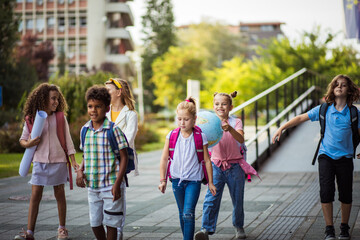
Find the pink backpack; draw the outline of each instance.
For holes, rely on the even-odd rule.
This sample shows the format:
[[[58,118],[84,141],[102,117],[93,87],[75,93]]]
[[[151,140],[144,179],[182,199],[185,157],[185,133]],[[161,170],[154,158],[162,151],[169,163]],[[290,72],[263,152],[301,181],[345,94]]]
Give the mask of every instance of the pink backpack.
[[[206,169],[204,160],[203,143],[201,132],[202,132],[200,128],[196,126],[195,125],[193,132],[194,139],[196,151],[199,163],[203,166],[202,167],[204,174],[204,178],[202,181],[203,185],[208,183],[208,177]],[[166,181],[169,176],[171,179],[170,170],[171,162],[173,159],[174,152],[175,150],[175,146],[177,142],[178,137],[180,133],[180,128],[176,128],[171,132],[169,142],[169,158],[166,176]]]
[[[57,128],[57,136],[61,145],[61,146],[63,149],[64,150],[67,161],[68,168],[69,174],[69,178],[70,190],[74,189],[73,188],[72,174],[71,165],[68,154],[67,153],[66,141],[65,132],[65,124],[64,113],[62,112],[55,112]],[[30,133],[31,133],[34,121],[34,119],[32,119],[27,116],[26,115],[25,120],[26,123]]]

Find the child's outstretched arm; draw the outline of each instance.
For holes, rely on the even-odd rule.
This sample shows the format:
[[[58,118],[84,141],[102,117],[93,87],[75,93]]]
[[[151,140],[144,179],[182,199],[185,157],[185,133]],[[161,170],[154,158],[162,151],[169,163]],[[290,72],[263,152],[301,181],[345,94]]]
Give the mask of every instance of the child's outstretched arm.
[[[167,164],[169,156],[169,139],[166,139],[165,142],[162,154],[160,161],[160,183],[158,187],[159,190],[163,193],[165,193],[167,183],[166,179],[167,169]]]
[[[231,135],[232,135],[234,139],[240,143],[243,143],[244,141],[244,134],[243,130],[236,130],[230,125],[226,122],[222,122],[222,129],[225,131],[229,131]]]
[[[121,195],[120,186],[123,179],[124,178],[128,162],[128,157],[127,150],[128,149],[124,148],[119,151],[120,154],[119,171],[117,174],[117,179],[116,177],[115,183],[112,188],[111,192],[113,196],[113,201],[120,199]]]
[[[283,130],[285,130],[292,127],[297,126],[297,125],[310,119],[307,113],[306,113],[299,115],[293,118],[287,122],[278,129],[273,136],[272,141],[272,143],[275,143],[275,141],[279,141]]]
[[[208,145],[204,145],[203,147],[204,157],[205,165],[207,173],[208,179],[208,187],[213,196],[216,194],[216,190],[217,190],[214,184],[213,183],[213,171],[211,161],[209,155],[208,149]]]

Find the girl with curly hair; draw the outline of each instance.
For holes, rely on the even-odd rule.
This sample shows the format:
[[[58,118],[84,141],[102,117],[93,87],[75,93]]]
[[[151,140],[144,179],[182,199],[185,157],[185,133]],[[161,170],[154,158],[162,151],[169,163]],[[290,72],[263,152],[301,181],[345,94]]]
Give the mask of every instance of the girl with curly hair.
[[[40,203],[42,196],[44,186],[53,186],[55,196],[57,203],[59,218],[59,226],[57,234],[57,239],[68,239],[68,233],[65,227],[66,215],[66,203],[64,185],[68,180],[69,176],[67,166],[67,155],[71,159],[71,163],[75,170],[79,167],[75,160],[75,149],[69,131],[69,126],[64,115],[68,107],[63,95],[57,86],[46,83],[42,83],[30,93],[25,104],[24,111],[24,118],[25,122],[20,140],[20,145],[25,148],[37,146],[33,159],[33,166],[31,178],[29,182],[32,186],[32,192],[29,206],[27,231],[23,231],[13,239],[18,240],[24,240],[34,239],[34,231]],[[45,111],[48,116],[45,121],[44,127],[41,136],[31,139],[31,130],[36,114],[40,110]],[[60,117],[64,130],[63,138],[65,138],[66,146],[61,145],[63,141],[60,141],[57,129],[61,127],[57,123]],[[63,149],[67,149],[66,153]]]

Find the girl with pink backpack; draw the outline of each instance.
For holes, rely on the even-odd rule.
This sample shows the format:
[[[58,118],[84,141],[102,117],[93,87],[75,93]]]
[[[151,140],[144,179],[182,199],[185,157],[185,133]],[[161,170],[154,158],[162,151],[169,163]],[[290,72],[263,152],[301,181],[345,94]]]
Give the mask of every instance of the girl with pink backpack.
[[[167,186],[167,178],[169,173],[172,184],[173,191],[179,211],[179,218],[184,240],[193,240],[195,225],[195,209],[199,196],[201,188],[201,183],[205,175],[202,165],[202,161],[199,161],[198,153],[201,152],[196,146],[195,139],[195,134],[201,134],[203,147],[202,152],[208,178],[208,184],[209,192],[214,195],[216,194],[216,189],[213,183],[211,162],[210,161],[208,151],[208,143],[205,135],[195,128],[196,116],[196,109],[195,100],[191,97],[177,105],[177,112],[176,121],[179,128],[172,131],[167,135],[160,163],[160,179],[159,190],[164,194]],[[173,132],[177,132],[177,137],[175,146],[170,146],[170,139]],[[170,161],[169,168],[167,172],[167,166],[168,160]],[[170,157],[170,151],[173,151]]]

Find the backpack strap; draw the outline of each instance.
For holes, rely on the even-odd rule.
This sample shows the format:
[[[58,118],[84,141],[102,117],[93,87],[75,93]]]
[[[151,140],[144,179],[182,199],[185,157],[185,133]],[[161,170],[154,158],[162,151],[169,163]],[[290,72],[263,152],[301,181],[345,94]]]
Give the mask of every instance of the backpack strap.
[[[201,129],[197,126],[195,126],[193,132],[194,139],[196,151],[198,159],[198,162],[201,164],[204,175],[204,179],[202,181],[203,184],[207,184],[208,182],[208,176],[204,159],[203,142],[202,136],[201,132],[202,133]]]
[[[173,159],[174,152],[177,140],[180,132],[180,128],[175,128],[177,129],[172,130],[170,134],[169,143],[169,155],[170,159]]]
[[[357,145],[359,144],[360,138],[358,130],[358,108],[353,105],[351,105],[350,107],[350,111],[351,125],[352,131],[353,149],[353,158],[355,158]]]
[[[70,190],[74,189],[73,188],[72,172],[71,165],[69,158],[68,153],[66,142],[65,131],[65,122],[64,113],[62,112],[55,112],[56,121],[57,127],[57,136],[59,140],[60,144],[63,149],[65,153],[66,158],[68,167],[69,177]]]
[[[29,131],[30,134],[32,132],[32,128],[34,123],[34,118],[31,118],[28,116],[25,117],[25,122]]]
[[[324,103],[320,105],[319,114],[320,132],[320,134],[321,136],[319,141],[312,161],[312,165],[314,165],[316,161],[319,149],[323,138],[324,138],[326,123],[326,113],[329,105],[328,103]]]
[[[201,130],[198,126],[195,126],[193,132],[194,139],[196,151],[199,163],[203,161],[204,159],[203,145],[203,141],[202,137]]]
[[[168,164],[166,172],[166,182],[168,177],[172,178],[171,177],[170,170],[171,162],[172,158],[173,160],[174,152],[175,148],[178,137],[180,132],[180,128],[175,128],[177,129],[172,130],[170,134],[169,143],[169,155]]]

